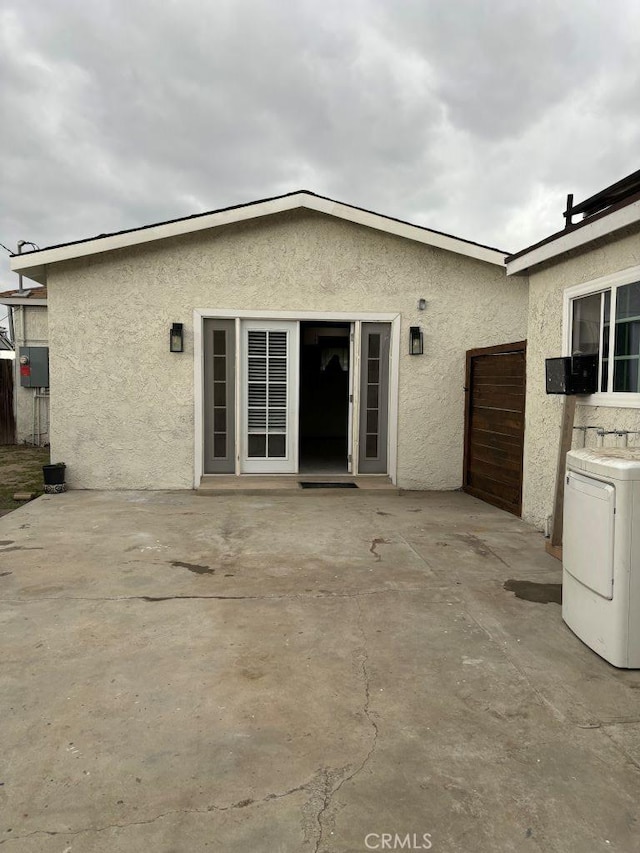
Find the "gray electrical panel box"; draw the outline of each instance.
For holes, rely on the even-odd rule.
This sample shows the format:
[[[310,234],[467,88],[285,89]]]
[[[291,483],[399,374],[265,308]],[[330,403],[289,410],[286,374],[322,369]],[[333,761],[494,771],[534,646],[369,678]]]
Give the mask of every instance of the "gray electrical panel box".
[[[20,383],[21,387],[49,387],[49,370],[48,347],[35,347],[21,346],[19,349],[19,361]]]

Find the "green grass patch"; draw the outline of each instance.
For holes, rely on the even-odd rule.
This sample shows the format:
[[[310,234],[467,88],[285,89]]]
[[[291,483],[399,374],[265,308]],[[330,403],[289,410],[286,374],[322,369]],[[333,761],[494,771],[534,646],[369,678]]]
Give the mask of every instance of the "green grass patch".
[[[39,495],[43,493],[44,489],[42,466],[49,463],[50,459],[49,448],[32,447],[27,445],[1,445],[0,450],[0,510],[13,510],[24,503],[13,501],[13,495],[17,492],[34,492]]]

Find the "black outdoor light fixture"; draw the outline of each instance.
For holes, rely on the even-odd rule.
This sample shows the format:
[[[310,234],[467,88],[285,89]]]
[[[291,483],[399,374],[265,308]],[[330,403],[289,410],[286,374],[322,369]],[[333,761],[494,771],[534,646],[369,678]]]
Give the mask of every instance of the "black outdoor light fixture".
[[[183,352],[183,323],[173,323],[170,332],[170,352],[175,353]]]
[[[409,355],[423,355],[423,333],[421,327],[415,326],[410,326],[410,338]]]

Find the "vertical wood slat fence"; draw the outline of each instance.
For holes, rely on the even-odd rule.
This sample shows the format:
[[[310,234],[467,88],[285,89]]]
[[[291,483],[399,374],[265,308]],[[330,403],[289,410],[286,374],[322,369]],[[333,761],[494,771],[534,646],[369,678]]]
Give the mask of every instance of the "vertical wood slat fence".
[[[5,359],[0,359],[0,444],[15,444],[15,422],[13,406],[13,372],[14,364],[13,360]]]

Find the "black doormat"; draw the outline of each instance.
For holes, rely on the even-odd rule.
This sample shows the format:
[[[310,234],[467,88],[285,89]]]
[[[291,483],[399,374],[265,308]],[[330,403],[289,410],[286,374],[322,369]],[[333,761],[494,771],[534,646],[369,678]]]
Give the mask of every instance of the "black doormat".
[[[299,481],[300,486],[305,489],[354,489],[358,488],[357,484],[352,482],[319,482]]]

